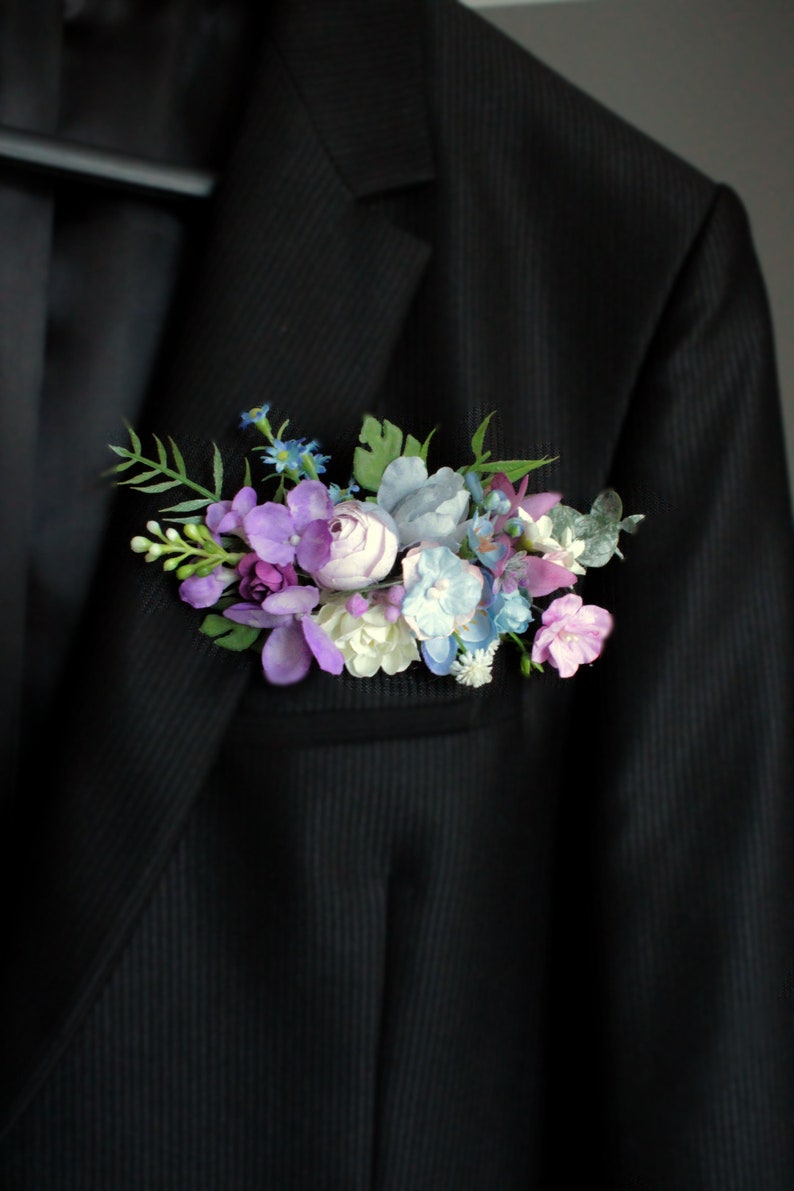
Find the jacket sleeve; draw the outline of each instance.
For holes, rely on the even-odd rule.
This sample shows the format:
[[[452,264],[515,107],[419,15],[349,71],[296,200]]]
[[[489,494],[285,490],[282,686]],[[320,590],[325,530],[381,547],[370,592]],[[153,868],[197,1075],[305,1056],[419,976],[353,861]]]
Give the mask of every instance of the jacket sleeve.
[[[731,189],[717,186],[713,204],[682,266],[646,355],[614,461],[611,477],[628,513],[648,514],[635,537],[622,539],[625,558],[587,576],[586,600],[612,609],[616,628],[601,660],[581,676],[577,695],[576,776],[563,817],[577,830],[577,848],[567,857],[569,902],[562,912],[590,977],[584,999],[582,973],[568,972],[560,1019],[570,1040],[565,1088],[579,1078],[570,1061],[587,1070],[579,1106],[591,1122],[590,1169],[603,1168],[610,1187],[654,1191],[789,1191],[794,1185],[794,765],[791,760],[794,731],[794,539],[774,349],[766,293],[744,208]]]

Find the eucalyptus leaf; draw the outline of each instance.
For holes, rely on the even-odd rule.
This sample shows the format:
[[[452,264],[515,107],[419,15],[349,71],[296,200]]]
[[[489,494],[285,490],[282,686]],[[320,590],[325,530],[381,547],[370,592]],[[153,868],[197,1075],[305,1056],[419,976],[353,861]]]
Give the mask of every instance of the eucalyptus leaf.
[[[597,568],[605,565],[618,552],[618,531],[616,527],[606,526],[586,536],[586,546],[576,561],[585,568]]]
[[[635,514],[625,517],[620,521],[619,526],[621,531],[631,534],[635,533],[639,525],[645,518],[645,514]]]
[[[623,507],[621,499],[615,489],[604,489],[594,500],[591,510],[591,515],[595,517],[601,517],[610,523],[618,523],[622,516]]]
[[[583,536],[580,524],[581,516],[578,511],[568,506],[559,503],[550,509],[547,515],[551,521],[554,538],[559,541],[569,529],[574,539]]]

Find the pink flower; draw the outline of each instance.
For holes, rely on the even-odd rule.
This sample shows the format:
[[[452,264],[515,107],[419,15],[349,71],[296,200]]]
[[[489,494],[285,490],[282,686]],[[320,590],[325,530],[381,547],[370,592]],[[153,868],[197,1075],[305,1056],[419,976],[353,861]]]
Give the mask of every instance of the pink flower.
[[[580,596],[568,594],[553,601],[542,615],[542,626],[535,635],[531,657],[533,662],[540,663],[548,662],[558,670],[561,677],[566,678],[572,676],[580,665],[592,663],[601,653],[604,641],[612,630],[613,618],[608,611],[595,605],[584,605]]]

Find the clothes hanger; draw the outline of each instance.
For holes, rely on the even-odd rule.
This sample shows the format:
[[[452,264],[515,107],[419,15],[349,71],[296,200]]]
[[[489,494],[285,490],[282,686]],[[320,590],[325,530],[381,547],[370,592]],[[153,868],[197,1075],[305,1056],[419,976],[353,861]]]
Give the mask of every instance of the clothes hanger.
[[[64,180],[87,182],[132,194],[180,200],[208,199],[212,195],[217,179],[213,173],[183,166],[157,162],[40,134],[7,127],[0,127],[0,169],[7,167],[24,172],[42,174]]]

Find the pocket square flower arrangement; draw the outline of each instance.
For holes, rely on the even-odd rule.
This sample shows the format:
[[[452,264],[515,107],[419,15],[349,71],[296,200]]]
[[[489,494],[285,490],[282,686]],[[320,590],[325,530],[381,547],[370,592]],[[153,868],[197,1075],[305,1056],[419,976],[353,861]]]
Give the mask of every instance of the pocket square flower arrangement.
[[[250,459],[246,459],[242,486],[227,498],[223,496],[224,466],[218,447],[213,445],[212,489],[189,478],[181,451],[171,438],[168,449],[155,435],[155,457],[145,457],[139,437],[129,425],[130,447],[110,446],[122,460],[109,474],[134,472],[116,482],[153,495],[183,486],[191,498],[159,510],[168,528],[149,520],[146,534],[132,538],[131,549],[176,576],[180,598],[193,608],[206,611],[199,630],[229,650],[260,649],[263,674],[270,683],[284,685],[302,681],[315,662],[324,672],[367,678],[381,671],[392,676],[415,663],[474,688],[490,681],[495,654],[505,643],[515,649],[521,672],[527,676],[549,664],[564,678],[597,659],[614,624],[609,611],[584,602],[572,589],[589,567],[601,567],[617,554],[620,532],[632,533],[644,515],[623,516],[621,500],[613,490],[602,491],[586,514],[564,504],[558,492],[527,492],[530,473],[551,460],[493,460],[485,446],[490,414],[471,438],[472,461],[456,470],[446,465],[430,473],[427,460],[433,432],[423,443],[386,420],[364,417],[347,487],[321,481],[329,460],[312,440],[285,437],[288,421],[273,431],[267,405],[243,413],[240,427],[262,435],[252,453],[264,474],[259,493],[252,483]]]

